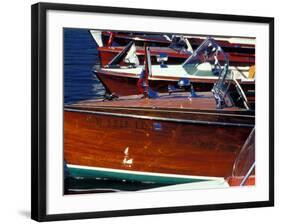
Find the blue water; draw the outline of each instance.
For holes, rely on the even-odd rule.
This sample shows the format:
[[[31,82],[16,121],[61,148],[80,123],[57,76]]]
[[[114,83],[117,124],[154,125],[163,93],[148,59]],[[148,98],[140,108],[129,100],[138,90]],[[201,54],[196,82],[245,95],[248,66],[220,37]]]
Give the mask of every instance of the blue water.
[[[93,73],[92,70],[93,65],[99,64],[99,61],[97,49],[97,45],[91,36],[91,35],[87,29],[79,29],[65,28],[63,32],[64,32],[64,103],[71,103],[92,98],[99,98],[103,96],[105,92],[102,85]]]

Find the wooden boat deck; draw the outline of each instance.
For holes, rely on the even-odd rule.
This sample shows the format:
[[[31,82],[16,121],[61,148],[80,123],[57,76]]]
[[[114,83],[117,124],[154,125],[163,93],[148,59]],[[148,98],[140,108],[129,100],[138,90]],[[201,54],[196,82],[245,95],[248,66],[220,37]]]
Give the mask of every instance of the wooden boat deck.
[[[131,117],[144,119],[163,120],[167,120],[176,122],[208,124],[238,126],[253,126],[255,121],[254,111],[250,111],[236,107],[232,107],[221,109],[217,109],[212,93],[202,93],[198,94],[198,97],[190,98],[188,92],[183,92],[181,93],[175,93],[171,95],[167,94],[160,94],[160,97],[155,99],[148,99],[144,98],[140,95],[121,97],[116,100],[109,101],[105,101],[101,99],[89,100],[82,101],[71,105],[65,105],[65,111],[100,114],[111,116]]]
[[[192,97],[194,98],[189,97],[190,93],[186,92],[181,93],[174,93],[170,95],[167,93],[159,94],[159,98],[152,99],[142,98],[142,95],[136,95],[119,97],[117,100],[105,101],[101,99],[87,100],[76,103],[70,105],[66,105],[66,107],[75,107],[84,108],[107,107],[113,107],[118,108],[122,107],[129,108],[143,108],[160,109],[191,110],[211,111],[210,110],[216,111],[220,111],[216,106],[215,100],[211,92],[197,93],[198,97]],[[228,108],[224,108],[223,111],[241,111],[241,108],[233,107]]]

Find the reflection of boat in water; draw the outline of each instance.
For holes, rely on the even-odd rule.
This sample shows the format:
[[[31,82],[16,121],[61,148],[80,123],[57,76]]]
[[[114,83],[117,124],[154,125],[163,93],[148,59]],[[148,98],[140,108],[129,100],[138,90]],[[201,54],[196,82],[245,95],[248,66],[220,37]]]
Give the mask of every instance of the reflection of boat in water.
[[[91,30],[90,33],[98,45],[99,54],[102,67],[106,66],[115,56],[122,52],[126,45],[128,45],[131,40],[136,44],[136,53],[141,64],[143,64],[144,58],[144,46],[151,46],[151,64],[157,64],[157,56],[165,54],[168,58],[168,64],[181,64],[192,54],[193,50],[198,48],[204,41],[205,37],[201,36],[165,35],[153,35],[136,33],[112,32],[101,31],[95,30]],[[255,64],[255,40],[252,38],[231,38],[213,37],[217,42],[228,55],[231,66],[250,66]]]
[[[155,98],[151,98],[148,80],[149,70],[148,62],[145,65],[144,78],[140,77],[142,94],[138,95],[121,97],[115,100],[91,100],[65,106],[64,113],[64,157],[70,171],[73,175],[92,176],[103,178],[113,178],[121,180],[129,180],[158,183],[173,184],[180,184],[207,181],[216,181],[225,185],[225,179],[233,175],[233,165],[254,125],[255,121],[254,111],[250,109],[242,89],[235,94],[230,89],[227,64],[217,69],[219,79],[214,87],[212,92],[200,93],[193,95],[186,91],[175,91],[171,93],[154,94]]]
[[[237,67],[229,66],[229,61],[227,56],[219,45],[211,38],[207,38],[193,53],[183,64],[177,65],[169,65],[165,64],[165,58],[159,58],[160,65],[152,65],[151,60],[150,51],[146,49],[145,58],[148,64],[149,69],[148,81],[151,88],[156,91],[161,92],[169,92],[169,87],[176,86],[180,79],[188,79],[196,91],[210,91],[218,78],[218,68],[227,64],[229,73],[232,80],[232,86],[236,86],[238,82],[248,97],[250,96],[254,99],[255,80],[254,75],[254,69],[250,69],[249,67]],[[114,93],[119,96],[138,94],[138,89],[135,88],[143,71],[143,66],[140,66],[135,54],[131,53],[130,57],[132,62],[129,66],[121,66],[120,64],[123,59],[127,58],[133,47],[133,42],[130,42],[126,49],[113,59],[106,68],[95,67],[94,71],[97,76],[104,85],[108,93]]]

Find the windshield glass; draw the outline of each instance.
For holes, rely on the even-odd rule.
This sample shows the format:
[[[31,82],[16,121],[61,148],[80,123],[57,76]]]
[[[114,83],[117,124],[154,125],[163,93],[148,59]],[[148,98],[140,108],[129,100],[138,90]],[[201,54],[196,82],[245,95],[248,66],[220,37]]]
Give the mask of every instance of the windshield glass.
[[[208,37],[193,53],[185,62],[183,65],[184,70],[192,75],[198,76],[217,77],[217,81],[216,81],[212,90],[214,97],[216,101],[217,108],[221,109],[225,107],[229,107],[233,105],[233,101],[228,94],[229,87],[231,83],[229,80],[232,80],[233,73],[229,71],[229,61],[227,56],[223,50],[216,42],[213,38]]]
[[[221,47],[217,44],[213,38],[208,37],[193,53],[188,59],[184,62],[183,67],[188,74],[198,76],[220,76],[220,75],[224,69],[228,69],[228,64],[229,64],[227,55],[224,52]]]

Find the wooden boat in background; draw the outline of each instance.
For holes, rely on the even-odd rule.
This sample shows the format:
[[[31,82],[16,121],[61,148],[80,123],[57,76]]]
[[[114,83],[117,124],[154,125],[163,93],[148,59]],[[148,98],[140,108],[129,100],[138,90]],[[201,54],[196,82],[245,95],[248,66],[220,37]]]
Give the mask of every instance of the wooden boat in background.
[[[185,35],[164,34],[146,33],[148,34],[137,32],[122,32],[110,31],[92,30],[89,31],[93,38],[95,40],[99,47],[104,46],[126,46],[130,41],[134,41],[136,45],[142,47],[146,46],[155,47],[171,47],[171,45],[175,45],[179,46],[179,42],[188,40],[189,44],[193,49],[197,48],[203,43],[207,36],[193,35]],[[230,37],[212,36],[226,52],[233,52],[242,53],[255,54],[255,38],[235,37]]]
[[[128,44],[129,42],[133,40],[137,46],[152,46],[167,47],[171,44],[171,40],[170,39],[167,35],[149,34],[136,33],[124,32],[104,31],[98,30],[90,30],[90,32],[92,36],[99,46],[124,46]]]
[[[152,65],[151,61],[150,48],[148,52],[144,53],[148,66],[149,73],[148,78],[149,85],[154,91],[161,92],[169,92],[171,88],[177,87],[179,81],[183,79],[188,79],[195,91],[210,91],[218,79],[218,69],[226,65],[229,72],[228,76],[232,83],[233,88],[238,85],[241,86],[246,95],[252,103],[254,103],[255,95],[254,96],[255,88],[255,71],[254,67],[238,67],[229,66],[229,61],[227,56],[219,45],[211,38],[207,38],[182,65],[167,65],[163,63],[159,65]],[[94,67],[94,73],[105,86],[107,93],[119,96],[133,95],[139,93],[138,89],[136,88],[139,78],[143,72],[143,66],[137,65],[125,66],[121,66],[120,63],[131,49],[129,45],[126,50],[121,53],[106,67],[102,68],[98,66]]]
[[[158,60],[157,62],[157,57],[162,54],[162,55],[165,54],[168,58],[168,63],[171,64],[180,64],[184,62],[192,53],[189,51],[184,51],[180,52],[174,49],[167,47],[150,47],[151,53],[151,60],[152,64],[159,64]],[[109,47],[106,46],[102,47],[98,47],[99,57],[100,59],[101,67],[105,67],[109,64],[111,60],[124,50],[125,46],[121,46]],[[140,65],[143,65],[144,61],[144,47],[142,47],[136,46],[136,54],[139,60]],[[127,64],[123,61],[121,65],[125,66]]]
[[[116,69],[104,69],[94,68],[93,72],[103,84],[108,94],[112,94],[113,93],[119,96],[133,95],[138,94],[138,89],[135,88],[139,79],[139,75],[142,71],[142,68],[132,69],[126,69],[126,68],[118,70]],[[167,73],[163,75],[155,73],[149,77],[149,84],[153,90],[163,93],[169,91],[169,86],[177,86],[179,80],[187,78],[192,84],[194,90],[199,92],[204,91],[210,91],[217,80],[217,76],[211,76],[211,72],[210,75],[205,77],[200,76],[196,76],[186,75],[183,70],[180,77],[179,73],[175,73],[175,71],[172,66],[169,66],[171,73]],[[236,80],[242,87],[248,97],[253,101],[255,100],[255,83],[254,79],[245,79],[241,78]],[[153,72],[161,69],[157,69],[152,68]],[[235,82],[232,84],[235,85]]]
[[[165,54],[168,58],[168,64],[181,64],[192,54],[193,50],[198,48],[204,41],[206,37],[200,36],[184,36],[174,35],[170,37],[166,35],[146,35],[142,34],[110,32],[91,30],[90,33],[98,45],[99,56],[102,67],[106,66],[114,57],[124,50],[125,46],[132,40],[136,46],[136,53],[141,64],[143,64],[144,58],[144,46],[151,46],[151,60],[152,64],[157,64],[157,56]],[[217,42],[228,55],[230,66],[250,66],[255,64],[255,39],[251,38],[231,38],[213,37]]]

